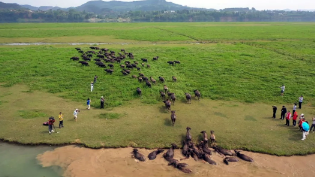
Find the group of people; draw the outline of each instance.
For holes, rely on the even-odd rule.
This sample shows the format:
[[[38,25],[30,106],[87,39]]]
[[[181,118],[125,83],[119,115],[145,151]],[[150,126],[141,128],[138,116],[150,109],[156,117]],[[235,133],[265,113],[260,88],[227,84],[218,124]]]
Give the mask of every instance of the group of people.
[[[296,126],[297,118],[300,117],[299,118],[298,124],[298,125],[300,129],[303,133],[303,138],[300,140],[305,140],[310,131],[313,129],[313,134],[315,130],[315,117],[312,118],[312,124],[311,129],[308,122],[306,120],[303,113],[299,117],[297,112],[297,105],[298,104],[294,103],[292,111],[292,113],[284,106],[282,106],[280,119],[284,120],[285,118],[286,120],[286,124],[284,125],[290,126],[290,121],[292,118],[292,122],[293,126]],[[302,95],[299,98],[299,109],[302,109],[302,104],[304,99]],[[273,118],[276,118],[277,107],[274,104],[273,107]],[[281,88],[281,95],[283,95],[285,87],[284,84]]]
[[[48,123],[49,133],[50,134],[54,132],[53,128],[54,129],[55,129],[54,125],[55,121],[54,117],[50,116],[52,117],[49,117]],[[60,112],[58,117],[59,119],[59,128],[63,128],[64,127],[63,122],[63,117],[62,112]]]

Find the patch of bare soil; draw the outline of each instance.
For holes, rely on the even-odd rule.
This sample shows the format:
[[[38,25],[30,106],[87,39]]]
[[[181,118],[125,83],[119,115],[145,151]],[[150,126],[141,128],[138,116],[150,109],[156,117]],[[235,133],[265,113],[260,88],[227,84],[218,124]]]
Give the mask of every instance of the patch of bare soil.
[[[132,148],[108,149],[97,149],[99,150],[78,147],[76,146],[66,146],[64,147],[57,148],[53,151],[48,151],[42,154],[38,155],[37,159],[39,160],[43,167],[55,166],[59,166],[63,168],[65,177],[101,177],[105,176],[118,177],[130,176],[145,177],[161,177],[165,176],[169,177],[192,176],[198,177],[211,176],[216,176],[225,177],[229,176],[238,177],[250,176],[271,177],[284,176],[288,177],[293,176],[301,177],[314,176],[315,172],[314,163],[315,155],[303,156],[280,157],[269,155],[243,151],[243,153],[253,158],[254,162],[251,163],[240,160],[239,162],[232,162],[228,165],[223,163],[223,159],[219,154],[215,153],[210,157],[217,162],[217,165],[211,165],[201,160],[195,161],[191,158],[181,161],[188,164],[188,168],[194,171],[190,174],[186,174],[178,170],[171,166],[167,166],[168,162],[163,157],[160,153],[155,160],[147,160],[144,162],[139,162],[131,157]],[[180,150],[176,150],[174,158],[179,160],[183,157]],[[139,152],[146,156],[154,150],[139,149]]]

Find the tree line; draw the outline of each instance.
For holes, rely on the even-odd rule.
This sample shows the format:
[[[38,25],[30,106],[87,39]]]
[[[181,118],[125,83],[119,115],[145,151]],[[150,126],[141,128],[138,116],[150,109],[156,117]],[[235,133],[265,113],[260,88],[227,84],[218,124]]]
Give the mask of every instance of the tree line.
[[[102,22],[124,21],[133,22],[228,22],[292,22],[310,22],[315,21],[315,12],[299,11],[258,11],[254,10],[246,11],[224,11],[190,10],[166,11],[136,11],[120,12],[110,11],[100,14],[96,14],[83,11],[77,11],[73,9],[67,10],[34,11],[23,9],[17,10],[0,10],[0,22],[4,22],[8,23],[15,22],[89,22],[87,21]],[[122,20],[127,19],[129,20]]]

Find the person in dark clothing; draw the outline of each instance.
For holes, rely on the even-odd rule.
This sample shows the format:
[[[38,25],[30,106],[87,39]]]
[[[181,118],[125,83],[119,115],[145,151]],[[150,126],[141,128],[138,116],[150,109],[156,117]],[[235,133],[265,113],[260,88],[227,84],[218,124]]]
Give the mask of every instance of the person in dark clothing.
[[[284,105],[281,110],[281,118],[279,119],[284,119],[285,117],[286,112],[287,114],[287,109]]]
[[[310,129],[311,132],[313,128],[313,134],[315,131],[315,117],[313,117],[312,120],[312,125]]]
[[[273,118],[276,118],[276,114],[277,108],[275,105],[271,107],[273,107]]]
[[[93,84],[95,84],[97,80],[98,76],[96,75],[95,75]]]
[[[101,109],[105,108],[104,107],[104,103],[105,101],[103,96],[102,95],[100,100],[101,104]]]

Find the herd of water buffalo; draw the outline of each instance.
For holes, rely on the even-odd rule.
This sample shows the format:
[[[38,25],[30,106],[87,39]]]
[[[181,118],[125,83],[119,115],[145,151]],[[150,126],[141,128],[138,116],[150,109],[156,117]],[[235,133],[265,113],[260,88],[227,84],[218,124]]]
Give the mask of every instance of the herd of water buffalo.
[[[176,144],[172,144],[171,148],[167,150],[167,152],[163,154],[164,159],[169,162],[168,165],[171,165],[185,173],[190,173],[193,171],[188,168],[188,164],[184,163],[180,163],[180,161],[187,159],[191,157],[196,161],[201,159],[212,165],[218,164],[209,157],[212,155],[212,151],[208,148],[208,140],[207,136],[206,131],[201,131],[203,137],[199,144],[193,144],[192,137],[190,132],[191,128],[187,126],[186,131],[187,129],[185,140],[183,141],[182,152],[183,158],[179,160],[174,159],[174,149],[178,148]],[[239,158],[245,161],[254,162],[252,158],[244,154],[240,153],[240,151],[235,150],[233,152],[215,145],[211,147],[219,154],[224,157],[223,162],[228,165],[230,161],[231,162],[238,162]],[[146,159],[144,155],[140,153],[138,149],[133,149],[132,156],[140,161],[145,161]],[[154,160],[158,154],[159,154],[165,151],[163,149],[159,149],[152,152],[148,155],[148,160]],[[233,156],[239,157],[237,158]]]
[[[212,165],[216,165],[216,162],[211,159],[210,156],[212,153],[208,146],[208,140],[207,136],[206,131],[202,131],[203,139],[198,144],[194,144],[190,132],[191,128],[187,127],[186,137],[183,142],[182,153],[185,157],[185,158],[178,160],[174,159],[174,149],[178,148],[176,144],[172,144],[171,148],[167,150],[168,151],[162,155],[169,164],[180,170],[186,173],[191,173],[192,171],[186,167],[189,166],[185,163],[180,163],[181,160],[187,159],[190,157],[197,161],[197,160],[201,159],[207,162]],[[75,48],[81,55],[83,61],[79,61],[81,57],[71,57],[72,61],[77,61],[85,66],[89,66],[89,61],[91,61],[93,57],[97,57],[94,61],[97,66],[104,68],[107,73],[112,74],[114,71],[114,63],[120,63],[128,57],[130,59],[134,59],[134,55],[125,51],[123,48],[121,51],[116,57],[115,51],[110,51],[109,49],[96,47],[90,47],[91,50],[85,52],[79,48]],[[229,164],[229,162],[239,162],[238,158],[232,156],[236,156],[246,161],[252,162],[253,159],[235,150],[234,152],[222,148],[215,145],[211,147],[218,153],[224,157],[224,163]],[[160,95],[163,100],[165,107],[168,111],[171,110],[171,104],[175,105],[176,98],[175,93],[169,92],[168,88],[165,84],[163,87],[163,91],[160,91]],[[124,64],[120,64],[121,72],[124,75],[129,75],[133,69],[141,70],[141,67],[139,67],[139,62],[134,60],[133,63],[129,61],[125,61]],[[134,75],[130,78],[136,78],[140,82],[145,82],[148,87],[152,86],[151,81],[154,85],[157,81],[152,77],[146,77],[143,73],[139,73],[139,76]],[[139,151],[138,149],[134,149],[132,153],[134,157],[140,161],[144,161],[147,159]],[[152,152],[148,155],[149,160],[154,160],[158,154],[159,154],[165,151],[163,149],[159,149]],[[148,59],[144,58],[141,58],[142,63],[141,64],[142,67],[150,68],[150,64],[144,64],[148,62]],[[176,119],[176,115],[174,109],[171,113],[171,117],[172,125],[174,126]],[[196,97],[200,101],[201,94],[199,90],[194,90],[195,99]],[[187,103],[191,103],[192,96],[188,93],[185,93]],[[180,61],[168,61],[167,64],[173,65],[180,64]],[[141,96],[142,92],[141,88],[137,87],[136,92]],[[165,79],[161,76],[159,78],[159,82],[164,83]],[[174,76],[172,76],[172,81],[175,83],[178,79]],[[154,62],[160,58],[157,56],[152,59]],[[213,140],[211,137],[211,145],[213,145]],[[108,63],[107,65],[104,63]]]
[[[126,49],[121,49],[117,56],[115,52],[105,48],[94,47],[90,47],[91,50],[85,52],[80,48],[75,48],[81,55],[82,61],[79,61],[81,58],[76,56],[69,58],[74,61],[78,61],[84,66],[89,66],[89,61],[91,61],[93,57],[97,57],[94,60],[96,65],[103,68],[107,73],[112,74],[114,71],[114,67],[115,67],[114,63],[120,63],[119,68],[122,68],[121,73],[124,75],[129,75],[133,69],[137,69],[138,72],[144,67],[148,68],[152,67],[148,64],[148,58],[141,58],[142,64],[141,62],[141,66],[138,61],[135,60],[132,62],[126,60],[127,58],[134,59],[133,53],[126,52]],[[165,91],[160,91],[160,95],[163,100],[165,107],[168,111],[171,110],[171,104],[175,105],[176,98],[175,93],[169,92],[168,88],[165,84],[162,89]],[[138,79],[139,82],[145,82],[146,86],[151,88],[152,84],[156,84],[157,81],[152,77],[146,77],[143,73],[139,73],[139,76],[135,75],[132,75],[131,78]],[[201,95],[200,90],[194,90],[195,98],[197,97],[199,101]],[[190,93],[185,93],[185,96],[188,103],[191,103],[191,99],[192,97]],[[171,117],[173,125],[174,125],[176,118],[175,111],[172,111]],[[173,65],[180,64],[180,61],[167,61],[168,64]],[[160,83],[165,83],[165,78],[159,75],[158,79]],[[141,96],[142,92],[141,88],[136,88],[136,92]],[[152,58],[152,61],[156,61],[159,59],[159,55]],[[174,76],[172,76],[172,81],[177,83],[177,78]],[[124,64],[121,64],[124,59]],[[168,98],[165,97],[168,96]]]

